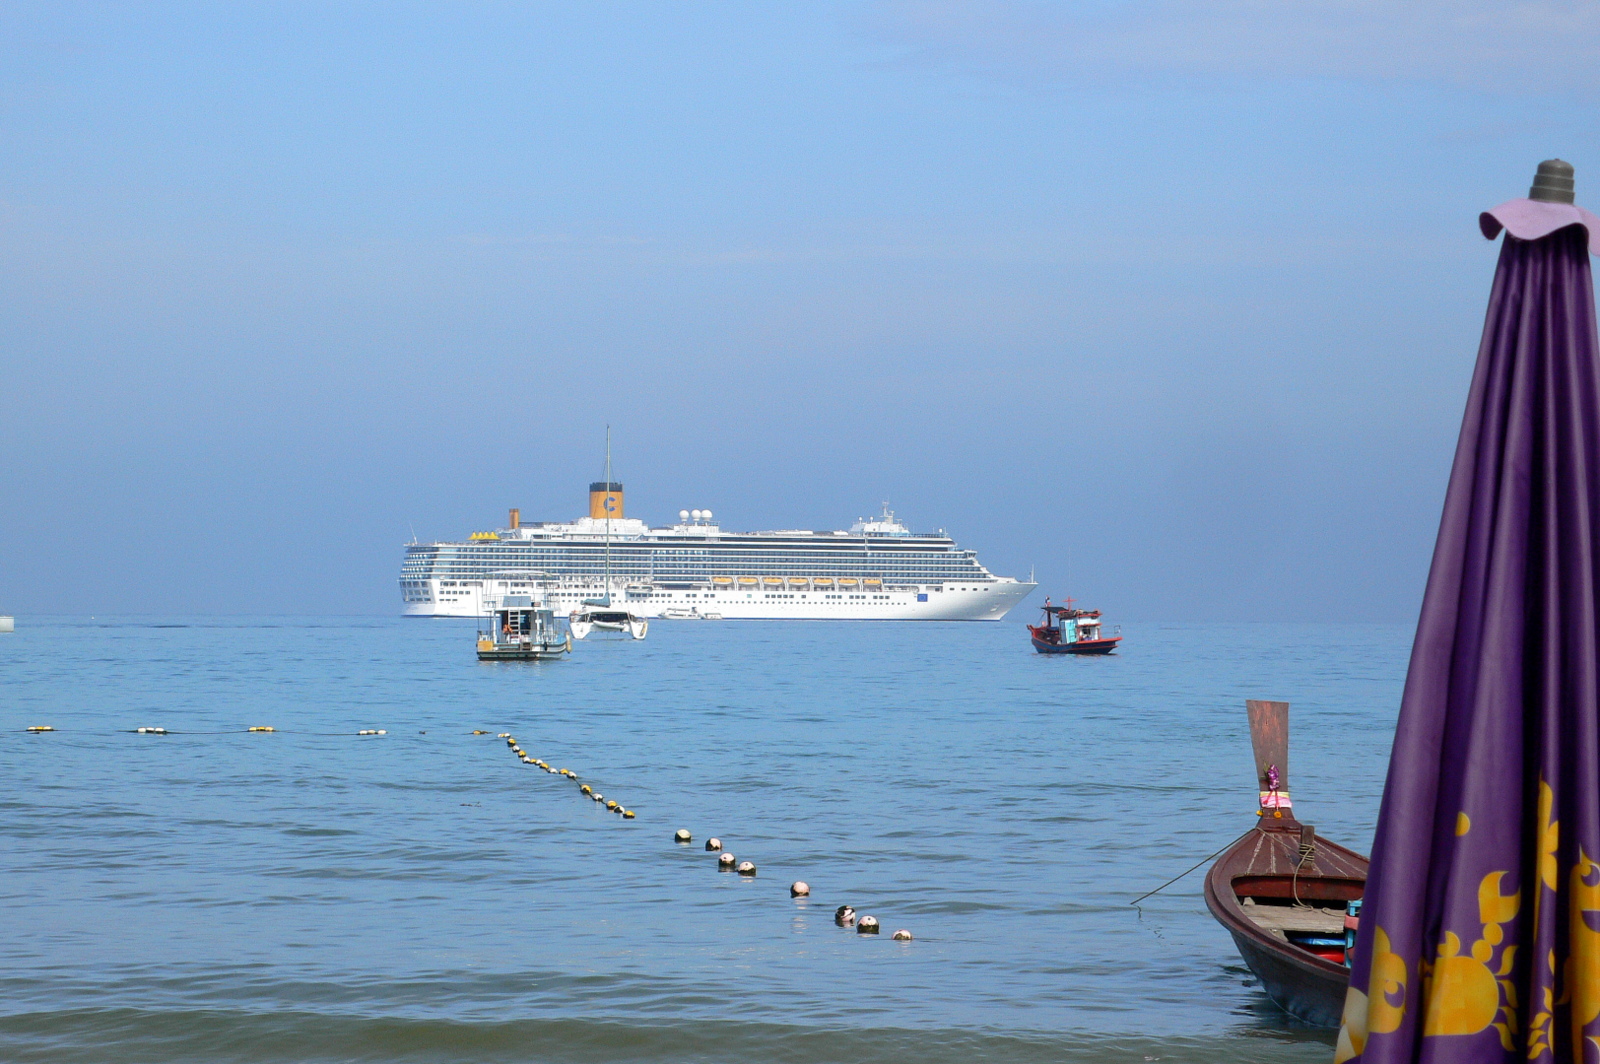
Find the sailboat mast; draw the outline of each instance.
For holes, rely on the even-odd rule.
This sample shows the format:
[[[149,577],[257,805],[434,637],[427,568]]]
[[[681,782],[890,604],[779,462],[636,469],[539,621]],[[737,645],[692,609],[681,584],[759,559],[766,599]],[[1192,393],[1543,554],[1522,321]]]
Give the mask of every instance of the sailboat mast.
[[[609,607],[612,587],[610,545],[611,527],[611,513],[613,506],[611,499],[612,485],[611,453],[610,448],[610,430],[608,425],[606,429],[605,508],[605,545],[604,549],[605,587],[604,596]]]

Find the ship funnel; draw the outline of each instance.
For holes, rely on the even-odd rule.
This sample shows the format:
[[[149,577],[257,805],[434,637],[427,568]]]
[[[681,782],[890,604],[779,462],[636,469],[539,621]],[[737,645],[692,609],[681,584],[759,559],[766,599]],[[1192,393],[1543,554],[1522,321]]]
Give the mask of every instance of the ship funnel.
[[[509,513],[508,528],[515,530],[520,527],[520,508],[510,508]]]
[[[624,506],[623,485],[619,482],[593,482],[590,486],[590,506],[589,517],[596,519],[603,519],[609,516],[614,519],[624,518]]]

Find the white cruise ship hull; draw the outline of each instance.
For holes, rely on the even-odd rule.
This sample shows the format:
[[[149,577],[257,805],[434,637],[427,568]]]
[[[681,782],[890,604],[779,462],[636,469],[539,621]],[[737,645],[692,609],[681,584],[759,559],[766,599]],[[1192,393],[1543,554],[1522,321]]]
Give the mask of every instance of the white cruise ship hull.
[[[847,592],[787,589],[768,591],[613,588],[611,598],[615,607],[649,619],[663,618],[666,610],[719,614],[724,619],[809,619],[971,621],[999,621],[1037,586],[1033,583],[1002,578],[988,581]],[[485,614],[484,594],[495,600],[510,590],[492,580],[461,582],[448,589],[431,580],[426,601],[408,601],[403,609],[406,616],[475,618]],[[601,582],[562,584],[537,591],[547,606],[560,615],[580,609],[586,599],[600,598],[606,592]]]
[[[609,479],[590,485],[590,514],[571,522],[521,522],[520,510],[511,510],[505,528],[473,532],[469,540],[409,544],[402,563],[400,587],[406,616],[477,617],[492,609],[501,596],[534,596],[558,614],[570,614],[596,599],[641,618],[804,619],[914,620],[1000,620],[1036,586],[1032,583],[994,575],[943,531],[913,534],[886,507],[881,518],[858,520],[849,531],[792,529],[754,532],[729,531],[712,522],[711,511],[680,511],[678,525],[654,527],[623,515],[621,485]]]

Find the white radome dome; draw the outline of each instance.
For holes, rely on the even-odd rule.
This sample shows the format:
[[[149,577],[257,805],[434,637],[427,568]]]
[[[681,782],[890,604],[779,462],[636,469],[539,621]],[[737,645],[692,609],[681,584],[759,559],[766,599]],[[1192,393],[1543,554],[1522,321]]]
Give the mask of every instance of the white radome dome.
[[[691,518],[695,521],[701,520],[702,516],[702,511],[698,509],[691,510]]]
[[[708,522],[712,521],[713,513],[709,510],[703,510],[702,513],[703,519]]]
[[[690,518],[690,514],[688,510],[680,510],[679,515],[681,521],[686,521]]]

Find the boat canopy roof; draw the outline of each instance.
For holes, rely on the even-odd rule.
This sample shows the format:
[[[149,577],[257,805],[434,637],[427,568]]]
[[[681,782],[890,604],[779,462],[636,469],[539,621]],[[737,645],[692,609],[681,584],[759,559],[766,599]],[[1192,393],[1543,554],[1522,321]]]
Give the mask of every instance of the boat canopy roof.
[[[1041,607],[1042,611],[1048,615],[1062,619],[1096,619],[1102,616],[1100,610],[1083,610],[1072,607],[1047,604]]]

